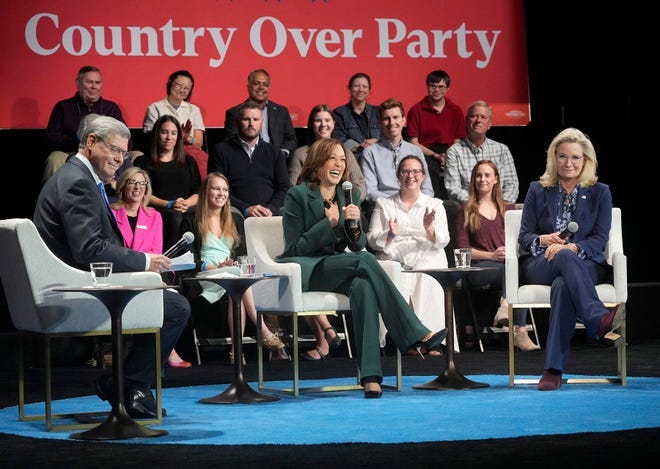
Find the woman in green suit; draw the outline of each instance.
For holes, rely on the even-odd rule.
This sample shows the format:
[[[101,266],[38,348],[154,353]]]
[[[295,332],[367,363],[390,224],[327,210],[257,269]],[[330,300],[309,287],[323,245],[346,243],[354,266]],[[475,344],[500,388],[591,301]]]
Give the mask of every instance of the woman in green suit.
[[[446,329],[433,333],[421,323],[374,256],[365,250],[366,238],[360,226],[360,208],[346,199],[340,185],[348,179],[345,150],[337,139],[328,138],[318,140],[311,145],[300,176],[301,183],[289,189],[285,198],[283,213],[283,225],[285,240],[285,251],[275,259],[281,262],[295,262],[301,265],[303,291],[331,291],[349,295],[352,312],[355,340],[362,384],[367,398],[379,398],[381,394],[382,370],[380,358],[379,329],[379,312],[397,347],[403,352],[411,348],[431,349],[439,346],[446,336]],[[359,194],[354,194],[355,200],[359,200]]]

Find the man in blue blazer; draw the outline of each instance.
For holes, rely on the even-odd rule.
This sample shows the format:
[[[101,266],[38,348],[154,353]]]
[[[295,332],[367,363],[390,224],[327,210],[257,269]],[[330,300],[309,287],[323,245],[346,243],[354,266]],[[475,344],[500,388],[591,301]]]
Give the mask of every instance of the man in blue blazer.
[[[90,261],[111,261],[115,272],[152,271],[160,273],[169,269],[170,259],[160,254],[147,254],[124,247],[123,237],[102,191],[103,181],[112,176],[123,163],[127,153],[130,132],[126,125],[112,117],[100,116],[89,123],[82,136],[78,151],[45,183],[39,195],[34,214],[34,222],[41,236],[52,252],[63,261],[76,268],[88,271]],[[127,394],[125,403],[128,413],[135,418],[157,418],[157,405],[150,386],[155,385],[154,352],[154,337],[150,334],[139,334],[134,337],[132,349],[124,364]],[[190,314],[190,304],[182,294],[164,290],[164,320],[161,332],[161,346],[162,364],[166,361],[188,321]],[[102,400],[112,399],[112,377],[106,374],[95,383],[96,392]]]
[[[285,157],[287,162],[298,145],[295,132],[289,112],[287,108],[268,99],[271,84],[270,76],[266,70],[259,69],[253,71],[249,74],[247,83],[248,97],[247,101],[256,102],[261,107],[263,124],[261,134],[261,138],[272,145]],[[225,139],[238,134],[236,119],[240,104],[225,111]]]

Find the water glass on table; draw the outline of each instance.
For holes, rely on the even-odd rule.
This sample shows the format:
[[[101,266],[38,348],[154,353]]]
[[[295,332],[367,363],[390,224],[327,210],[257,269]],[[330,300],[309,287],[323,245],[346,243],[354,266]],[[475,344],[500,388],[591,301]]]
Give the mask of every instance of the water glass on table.
[[[91,262],[90,265],[90,269],[92,281],[93,286],[99,287],[106,286],[110,286],[110,277],[112,273],[113,267],[113,262]]]
[[[458,268],[470,268],[471,264],[471,248],[457,248],[459,249],[454,249],[454,253],[455,267]]]
[[[254,256],[250,256],[245,255],[245,256],[238,256],[239,266],[239,271],[241,276],[249,276],[255,274],[255,268],[256,260]]]

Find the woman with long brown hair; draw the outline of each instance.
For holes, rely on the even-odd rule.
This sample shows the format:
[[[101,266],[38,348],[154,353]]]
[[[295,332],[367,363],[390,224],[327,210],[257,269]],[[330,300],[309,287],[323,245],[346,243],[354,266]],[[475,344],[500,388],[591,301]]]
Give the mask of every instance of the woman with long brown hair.
[[[456,248],[471,248],[472,263],[473,267],[495,267],[495,269],[467,274],[471,285],[483,285],[488,284],[500,286],[501,294],[500,305],[494,319],[494,325],[508,325],[508,306],[503,289],[505,284],[504,279],[505,243],[504,234],[504,211],[515,208],[514,204],[507,204],[504,200],[497,165],[489,160],[481,160],[473,167],[470,179],[468,201],[458,209],[455,219],[456,241]],[[526,327],[526,309],[514,309],[515,332],[514,337],[514,346],[523,351],[533,351],[541,348],[529,338]]]

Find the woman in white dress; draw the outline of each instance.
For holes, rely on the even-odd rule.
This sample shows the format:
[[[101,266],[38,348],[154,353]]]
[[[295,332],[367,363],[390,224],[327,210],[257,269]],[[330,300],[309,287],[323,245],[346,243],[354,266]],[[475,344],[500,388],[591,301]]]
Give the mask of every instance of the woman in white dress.
[[[367,238],[369,246],[376,254],[379,259],[395,260],[401,263],[404,269],[423,269],[446,268],[448,264],[444,249],[450,239],[446,214],[442,200],[425,195],[421,191],[422,182],[426,176],[422,162],[417,156],[409,155],[401,160],[397,169],[397,175],[400,185],[400,191],[392,196],[377,199],[371,218]],[[430,276],[422,273],[403,273],[401,281],[402,294],[406,297],[415,313],[424,325],[431,330],[438,330],[445,327],[444,301],[444,291],[438,282]],[[381,322],[381,345],[385,344],[386,329]],[[439,351],[429,349],[428,354],[439,355]]]

